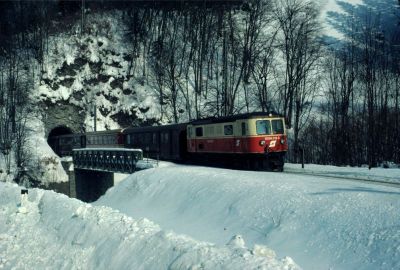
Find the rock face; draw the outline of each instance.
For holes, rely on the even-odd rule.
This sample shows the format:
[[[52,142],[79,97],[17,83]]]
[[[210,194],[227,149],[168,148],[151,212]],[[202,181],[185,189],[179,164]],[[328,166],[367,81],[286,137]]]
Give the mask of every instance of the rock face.
[[[44,121],[47,137],[53,129],[61,126],[70,129],[72,133],[93,131],[93,108],[96,108],[97,130],[112,129],[134,125],[143,125],[149,122],[155,122],[159,114],[157,100],[154,96],[154,90],[148,85],[141,84],[142,77],[131,72],[132,58],[128,57],[131,52],[130,44],[125,32],[126,26],[121,12],[109,12],[106,17],[96,14],[88,14],[88,30],[82,35],[74,35],[74,29],[50,38],[45,67],[41,74],[36,93],[38,101],[46,115]],[[142,62],[136,63],[139,67]]]
[[[72,133],[78,133],[84,131],[85,114],[83,113],[82,108],[76,106],[72,104],[57,103],[47,107],[45,110],[45,116],[43,120],[45,127],[45,135],[47,138],[51,131],[61,126],[65,127],[71,130]]]

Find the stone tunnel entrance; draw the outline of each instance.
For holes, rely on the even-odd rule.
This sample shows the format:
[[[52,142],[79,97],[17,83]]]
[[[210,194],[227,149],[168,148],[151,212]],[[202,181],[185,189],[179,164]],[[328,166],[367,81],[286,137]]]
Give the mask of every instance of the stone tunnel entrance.
[[[62,135],[67,135],[75,133],[69,128],[65,126],[58,126],[54,128],[49,132],[47,140],[48,145],[52,148],[54,152],[58,154],[59,152],[59,147],[58,143],[54,138],[54,137]]]
[[[52,137],[53,136],[57,136],[69,134],[73,134],[73,131],[69,128],[65,126],[58,126],[54,128],[49,132],[48,138]]]

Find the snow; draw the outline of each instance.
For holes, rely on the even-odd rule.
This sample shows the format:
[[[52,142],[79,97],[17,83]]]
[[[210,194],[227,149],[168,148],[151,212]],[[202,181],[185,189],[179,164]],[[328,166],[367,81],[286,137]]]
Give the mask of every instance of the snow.
[[[227,245],[218,246],[210,243],[197,241],[187,236],[163,230],[157,225],[145,218],[134,219],[108,207],[92,206],[53,192],[36,189],[30,190],[29,195],[19,195],[20,187],[6,183],[0,183],[0,269],[299,269],[290,257],[278,261],[274,255],[267,247],[257,246],[255,250],[248,249],[243,246]]]
[[[39,180],[42,185],[47,186],[51,183],[59,183],[68,181],[68,177],[63,168],[59,158],[49,146],[45,137],[45,129],[40,114],[33,112],[28,117],[26,131],[27,129],[27,136],[26,149],[29,149],[25,154],[30,156],[30,158],[24,166],[26,168],[32,168],[33,174],[32,176]],[[0,181],[12,182],[18,171],[15,161],[13,152],[11,155],[11,163],[10,174],[6,174],[6,172],[0,171]],[[5,168],[4,160],[3,156],[0,156],[0,164],[1,168]],[[29,183],[22,181],[22,184],[29,186]]]
[[[89,204],[49,191],[30,189],[27,197],[20,197],[20,187],[9,183],[0,183],[0,269],[159,269],[299,269],[299,266],[305,269],[400,269],[400,211],[399,188],[357,181],[289,173],[243,171],[180,165],[161,161],[158,167],[137,172],[122,180],[95,203]],[[400,174],[400,169],[386,169],[344,168],[306,164],[306,170],[320,173],[327,172],[331,175],[352,170],[354,176],[397,178]],[[288,164],[285,169],[300,170],[299,165]]]
[[[50,183],[57,183],[64,182],[68,181],[68,177],[61,164],[61,160],[59,158],[49,146],[45,137],[45,128],[41,118],[37,118],[28,122],[28,129],[29,131],[28,136],[29,140],[28,142],[29,148],[33,150],[31,155],[33,156],[32,160],[37,162],[36,170],[37,175],[42,184],[46,186]]]
[[[289,256],[304,269],[399,269],[400,243],[400,192],[398,188],[347,180],[329,179],[314,176],[278,173],[239,171],[191,166],[179,166],[172,165],[135,173],[110,190],[94,204],[109,206],[122,212],[135,219],[145,217],[155,222],[164,228],[183,234],[189,235],[197,239],[222,245],[226,243],[235,235],[240,235],[247,247],[253,246],[253,252],[257,253],[256,244],[269,247],[262,254],[277,254],[277,257]]]
[[[0,182],[0,269],[219,269],[298,269],[297,264],[306,269],[400,269],[400,190],[395,187],[326,177],[351,178],[370,181],[400,182],[400,169],[336,167],[306,164],[304,170],[297,164],[285,164],[286,173],[251,172],[189,166],[179,166],[164,162],[158,163],[144,160],[138,163],[139,169],[148,169],[134,174],[121,181],[124,176],[119,175],[114,188],[92,205],[49,191],[30,189],[28,196],[21,197],[19,186]],[[42,77],[58,84],[65,79],[74,79],[71,88],[60,85],[55,90],[44,82],[37,86],[37,99],[55,103],[64,100],[81,107],[91,107],[93,103],[111,111],[110,115],[122,112],[143,119],[159,118],[160,112],[152,80],[143,86],[140,80],[125,78],[128,62],[124,57],[129,54],[124,37],[121,12],[114,12],[111,16],[89,15],[91,31],[81,37],[65,33],[50,37],[49,55],[44,63],[46,72]],[[40,170],[42,184],[67,181],[67,176],[55,154],[46,143],[43,124],[40,119],[32,122],[30,142],[39,166],[46,166]],[[340,39],[342,35],[328,20],[328,12],[343,12],[337,0],[322,1],[321,21],[327,35]],[[85,81],[96,78],[98,74],[90,69],[89,63],[102,63],[100,74],[112,76],[105,82],[99,82],[95,85],[86,85]],[[74,65],[81,57],[89,62],[74,70],[76,75],[58,76],[57,71],[65,64]],[[98,129],[120,127],[108,116],[104,118],[98,110]],[[124,77],[122,88],[111,88],[109,83]],[[88,110],[85,122],[88,131],[92,128],[93,119]],[[74,99],[72,94],[85,91],[82,101]],[[116,104],[111,103],[104,95],[119,98]],[[346,1],[354,5],[363,4],[362,0]],[[124,95],[121,90],[131,90],[135,94]],[[110,66],[119,63],[122,68]],[[82,45],[87,45],[87,49],[80,50]]]
[[[78,22],[69,30],[49,37],[48,53],[45,57],[43,79],[36,85],[34,93],[36,100],[54,104],[61,101],[82,108],[86,113],[84,125],[87,131],[93,130],[93,117],[91,113],[93,106],[97,105],[97,130],[120,128],[120,124],[112,117],[119,114],[134,115],[138,122],[158,118],[160,114],[152,87],[147,85],[143,86],[134,77],[127,74],[129,63],[128,57],[131,52],[126,34],[126,27],[123,12],[119,11],[111,11],[106,14],[88,13],[86,18],[88,27],[83,35],[77,35],[80,31],[80,23]],[[112,84],[116,80],[120,81],[122,86]],[[122,89],[130,91],[123,93]],[[103,114],[99,110],[103,108]]]

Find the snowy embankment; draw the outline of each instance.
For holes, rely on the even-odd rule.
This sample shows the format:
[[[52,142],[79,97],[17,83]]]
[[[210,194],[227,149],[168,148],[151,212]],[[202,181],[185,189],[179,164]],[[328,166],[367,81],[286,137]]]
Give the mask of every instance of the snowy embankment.
[[[227,245],[217,246],[210,243],[196,241],[189,237],[162,230],[159,226],[144,218],[134,219],[108,207],[92,206],[53,192],[36,189],[30,189],[28,197],[21,199],[19,186],[0,182],[0,269],[299,269],[289,257],[280,261],[276,260],[273,251],[263,246],[256,246],[251,250],[244,248],[240,237],[236,238]]]
[[[235,234],[242,234],[246,247],[251,247],[256,243],[268,246],[277,252],[278,257],[289,256],[304,269],[400,269],[400,190],[396,188],[358,182],[321,178],[309,176],[279,173],[238,171],[190,166],[172,166],[138,172],[132,175],[110,190],[94,204],[110,206],[134,218],[145,217],[157,223],[162,227],[205,241],[223,245]]]

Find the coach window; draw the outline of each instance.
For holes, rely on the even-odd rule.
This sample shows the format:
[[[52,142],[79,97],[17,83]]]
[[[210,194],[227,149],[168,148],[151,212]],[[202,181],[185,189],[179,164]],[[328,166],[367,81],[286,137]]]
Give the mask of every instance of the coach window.
[[[256,121],[256,131],[258,135],[267,135],[271,134],[271,125],[269,120],[260,120]]]
[[[201,127],[197,127],[196,130],[196,136],[198,137],[202,137],[203,135],[203,128]]]
[[[233,135],[233,125],[225,125],[224,128],[224,135]]]

